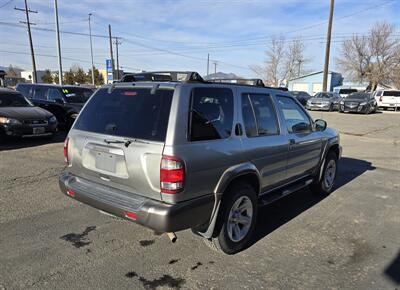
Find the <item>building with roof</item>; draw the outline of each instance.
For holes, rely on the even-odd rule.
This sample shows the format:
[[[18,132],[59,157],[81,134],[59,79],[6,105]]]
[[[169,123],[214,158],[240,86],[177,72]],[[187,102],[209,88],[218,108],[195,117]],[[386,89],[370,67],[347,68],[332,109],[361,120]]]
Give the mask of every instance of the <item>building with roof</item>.
[[[322,91],[323,81],[323,71],[320,71],[294,78],[288,81],[288,89],[291,91],[303,91],[307,92],[311,95],[315,94]],[[333,71],[329,71],[328,76],[327,90],[332,92],[334,88],[343,84],[343,78],[341,74]]]

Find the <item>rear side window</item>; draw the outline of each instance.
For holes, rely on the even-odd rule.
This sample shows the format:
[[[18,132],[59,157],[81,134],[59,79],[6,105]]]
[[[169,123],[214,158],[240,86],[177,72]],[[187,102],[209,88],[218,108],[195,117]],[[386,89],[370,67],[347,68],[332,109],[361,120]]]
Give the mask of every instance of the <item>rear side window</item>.
[[[194,88],[192,91],[190,110],[189,141],[195,141],[221,139],[227,138],[231,135],[233,122],[233,95],[232,90],[223,88]]]
[[[33,99],[44,100],[48,99],[47,98],[47,96],[48,88],[39,86],[41,87],[34,87],[33,95]]]
[[[60,89],[49,89],[48,96],[48,100],[51,101],[55,102],[56,99],[60,99],[63,100],[63,97],[60,91],[58,90]]]
[[[165,141],[173,93],[173,90],[158,89],[152,94],[150,89],[145,89],[135,88],[129,89],[123,88],[116,88],[109,94],[107,89],[100,89],[91,99],[79,116],[74,126],[75,129],[97,133],[132,138],[142,139],[161,142]]]
[[[275,135],[279,135],[279,127],[277,118],[275,110],[270,96],[265,94],[243,94],[242,97],[242,113],[247,137],[249,137]]]
[[[384,91],[383,94],[383,96],[391,96],[400,97],[400,91]]]

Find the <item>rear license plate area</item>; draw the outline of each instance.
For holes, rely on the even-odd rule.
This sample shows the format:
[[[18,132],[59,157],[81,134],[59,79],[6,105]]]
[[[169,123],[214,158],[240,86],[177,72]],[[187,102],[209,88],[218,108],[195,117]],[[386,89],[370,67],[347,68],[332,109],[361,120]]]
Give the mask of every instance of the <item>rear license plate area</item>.
[[[95,151],[95,167],[100,170],[109,172],[114,173],[116,172],[116,156],[113,154],[102,152],[97,151],[96,153]]]

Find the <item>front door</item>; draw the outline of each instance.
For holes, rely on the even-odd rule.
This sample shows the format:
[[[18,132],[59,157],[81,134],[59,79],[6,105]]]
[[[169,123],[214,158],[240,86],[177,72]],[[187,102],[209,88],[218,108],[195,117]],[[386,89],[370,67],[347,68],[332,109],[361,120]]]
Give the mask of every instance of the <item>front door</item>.
[[[289,150],[287,168],[287,176],[288,180],[299,178],[312,172],[319,163],[322,147],[322,143],[320,133],[313,130],[312,120],[302,107],[293,99],[291,97],[278,95],[277,100],[284,120],[286,124],[287,140],[289,146]]]

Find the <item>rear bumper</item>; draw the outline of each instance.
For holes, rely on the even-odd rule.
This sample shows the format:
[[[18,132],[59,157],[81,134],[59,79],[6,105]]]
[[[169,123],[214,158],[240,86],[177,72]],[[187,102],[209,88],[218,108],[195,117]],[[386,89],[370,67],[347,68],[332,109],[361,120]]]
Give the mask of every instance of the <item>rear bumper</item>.
[[[202,197],[174,204],[169,204],[122,191],[86,180],[64,171],[59,177],[59,183],[61,191],[66,195],[72,197],[66,192],[71,189],[75,194],[73,198],[88,205],[111,214],[137,223],[141,225],[152,229],[158,232],[173,232],[200,226],[208,222],[211,216],[215,200],[214,194],[210,194]],[[136,219],[126,217],[127,212],[134,213]]]

